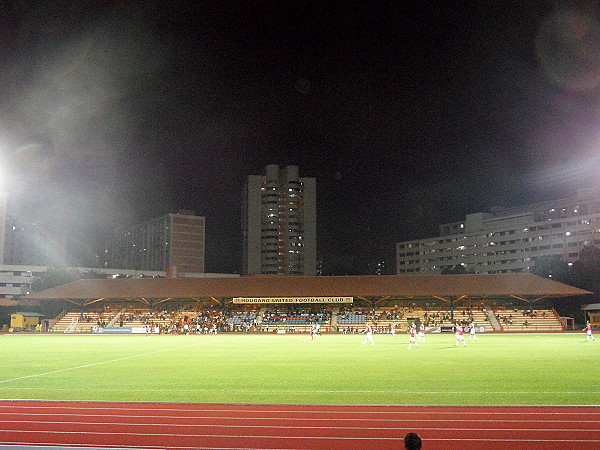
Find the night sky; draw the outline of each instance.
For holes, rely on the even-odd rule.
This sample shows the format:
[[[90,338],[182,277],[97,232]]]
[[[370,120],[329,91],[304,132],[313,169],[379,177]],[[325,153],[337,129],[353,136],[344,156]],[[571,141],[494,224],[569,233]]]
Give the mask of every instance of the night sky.
[[[600,13],[597,2],[576,1],[400,2],[308,1],[286,2],[58,1],[49,2],[9,1],[0,6],[0,161],[13,213],[67,226],[79,253],[89,255],[107,230],[188,208],[207,218],[207,272],[239,272],[241,253],[241,190],[247,174],[262,174],[267,164],[299,165],[301,176],[317,178],[318,249],[326,274],[366,273],[366,263],[384,259],[394,271],[394,243],[436,234],[438,225],[498,205],[512,206],[573,195],[578,188],[597,184],[600,149]]]

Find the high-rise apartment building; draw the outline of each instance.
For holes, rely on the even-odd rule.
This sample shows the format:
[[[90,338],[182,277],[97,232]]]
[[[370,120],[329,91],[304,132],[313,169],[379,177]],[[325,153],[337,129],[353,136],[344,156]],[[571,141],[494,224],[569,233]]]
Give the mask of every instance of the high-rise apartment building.
[[[4,222],[3,264],[8,265],[52,265],[63,266],[67,264],[66,240],[66,231],[34,220],[13,217],[6,215]]]
[[[600,197],[595,190],[580,190],[575,197],[511,208],[495,208],[489,213],[476,213],[467,215],[465,220],[440,225],[440,236],[396,243],[397,273],[436,273],[462,265],[468,272],[493,274],[497,273],[528,272],[541,257],[558,257],[571,264],[578,259],[580,250],[587,245],[600,245]]]
[[[195,216],[193,211],[180,210],[177,214],[169,214],[153,219],[141,224],[116,230],[114,235],[107,244],[104,254],[104,267],[138,270],[161,271],[175,271],[179,273],[203,273],[205,269],[205,217]]]
[[[287,166],[282,169],[277,165],[267,165],[265,175],[249,175],[242,196],[243,260],[242,274],[253,274],[316,275],[316,178],[300,178],[298,166]]]
[[[7,208],[8,194],[4,192],[0,192],[0,262],[4,262],[5,244],[5,239],[6,241],[5,232],[6,226]]]
[[[63,266],[67,264],[67,232],[61,227],[34,219],[26,218],[20,215],[14,216],[15,205],[9,205],[9,195],[5,192],[0,192],[0,264],[9,265],[36,265]]]

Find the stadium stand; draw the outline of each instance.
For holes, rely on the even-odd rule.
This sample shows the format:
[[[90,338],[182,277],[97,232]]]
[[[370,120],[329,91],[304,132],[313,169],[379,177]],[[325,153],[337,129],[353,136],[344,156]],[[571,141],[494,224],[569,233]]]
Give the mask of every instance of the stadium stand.
[[[526,331],[563,331],[564,328],[557,312],[553,309],[520,310],[518,308],[506,309],[495,308],[494,312],[499,323],[501,331],[513,332],[517,331],[521,332]]]
[[[311,326],[316,323],[321,325],[321,330],[325,332],[329,332],[331,328],[332,309],[326,305],[312,305],[308,308],[302,308],[295,306],[281,306],[277,305],[262,311],[261,317],[259,323],[261,331],[270,332],[270,331],[291,333],[308,332]]]
[[[377,333],[390,333],[392,324],[396,323],[398,331],[406,330],[412,322],[424,323],[427,328],[450,327],[457,321],[465,325],[472,322],[479,326],[484,326],[490,331],[520,332],[525,331],[562,331],[563,327],[559,316],[554,309],[536,309],[533,313],[528,310],[485,306],[455,308],[453,316],[447,307],[404,307],[392,306],[372,308],[356,305],[331,308],[325,305],[315,305],[305,308],[282,305],[232,305],[223,312],[217,307],[196,307],[188,305],[182,307],[152,312],[148,309],[125,307],[116,308],[112,307],[82,312],[67,312],[59,315],[50,330],[55,333],[90,333],[93,327],[158,327],[161,334],[208,333],[214,328],[220,332],[275,332],[298,333],[308,332],[313,323],[319,323],[323,332],[357,333],[362,331],[366,323],[372,324]]]
[[[258,316],[260,308],[256,305],[250,304],[246,305],[242,304],[243,305],[236,305],[230,309],[225,320],[228,326],[228,331],[235,332],[249,332],[257,330],[258,320]]]
[[[92,327],[98,324],[101,319],[97,312],[93,311],[86,311],[85,313],[77,312],[65,312],[60,315],[51,327],[51,331],[55,333],[84,333],[91,332]]]

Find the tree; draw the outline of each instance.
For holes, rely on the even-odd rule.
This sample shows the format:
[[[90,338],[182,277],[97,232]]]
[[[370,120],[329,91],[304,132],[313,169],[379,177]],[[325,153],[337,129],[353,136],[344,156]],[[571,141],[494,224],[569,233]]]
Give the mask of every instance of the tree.
[[[557,311],[563,315],[568,315],[577,318],[583,324],[585,320],[585,315],[581,309],[582,305],[597,302],[600,297],[597,293],[600,293],[600,249],[592,245],[582,247],[579,253],[579,259],[573,263],[568,272],[566,282],[568,284],[592,292],[593,296],[576,297],[557,299],[553,302]]]
[[[38,292],[75,281],[81,279],[81,275],[75,268],[63,268],[49,267],[45,273],[35,277],[32,281],[31,288],[32,292]]]
[[[102,273],[95,270],[91,270],[81,273],[80,279],[104,279],[108,278],[106,273]]]
[[[592,245],[590,246],[584,246],[579,253],[579,260],[573,263],[570,273],[569,282],[574,286],[591,291],[595,293],[600,292],[600,249]]]
[[[553,255],[543,256],[537,259],[534,266],[530,269],[532,274],[545,278],[549,278],[553,280],[566,283],[568,279],[568,272],[569,267],[565,261],[561,256]]]
[[[444,268],[441,272],[441,274],[466,274],[467,272],[464,265],[460,264],[456,264],[456,265],[450,268]]]

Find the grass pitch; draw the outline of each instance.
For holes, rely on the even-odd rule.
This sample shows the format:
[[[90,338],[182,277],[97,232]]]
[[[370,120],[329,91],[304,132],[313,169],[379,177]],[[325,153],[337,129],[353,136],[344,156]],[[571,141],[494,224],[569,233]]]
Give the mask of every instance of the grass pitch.
[[[337,404],[534,405],[600,405],[600,341],[586,342],[584,333],[572,334],[478,335],[478,342],[466,340],[468,347],[455,347],[454,334],[427,335],[426,342],[408,351],[408,336],[374,335],[376,345],[361,345],[364,335],[324,335],[312,343],[307,335],[244,335],[192,336],[26,335],[8,334],[0,336],[0,399],[19,399],[178,402]]]

